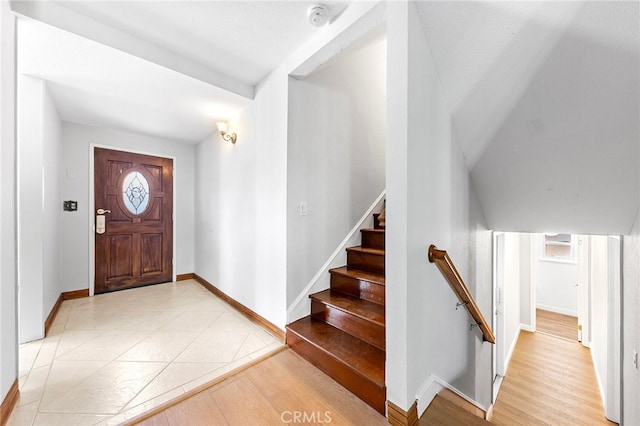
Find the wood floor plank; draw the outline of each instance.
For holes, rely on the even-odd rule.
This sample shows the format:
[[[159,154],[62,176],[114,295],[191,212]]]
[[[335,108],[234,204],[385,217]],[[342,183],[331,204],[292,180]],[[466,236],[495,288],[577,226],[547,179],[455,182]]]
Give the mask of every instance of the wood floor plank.
[[[457,426],[461,425],[470,426],[481,426],[490,424],[483,419],[474,415],[437,394],[432,401],[428,409],[419,420],[419,425],[424,426]]]
[[[387,419],[325,374],[291,350],[284,350],[184,400],[145,420],[141,420],[138,425],[152,426],[217,425],[252,425],[307,424],[366,425],[387,425]]]
[[[349,424],[357,425],[362,424],[373,425],[387,425],[387,419],[352,393],[347,390],[320,370],[314,367],[300,356],[291,350],[276,355],[269,360],[278,363],[281,367],[295,372],[298,380],[306,386],[313,389],[317,394],[331,406],[335,413],[339,413],[342,417],[346,418]]]
[[[268,425],[282,423],[281,415],[260,392],[246,375],[218,389],[205,391],[212,396],[218,406],[223,408],[222,413],[229,425]]]
[[[139,423],[138,424],[138,425],[143,426],[171,426],[164,412],[160,412],[152,417],[146,419]]]
[[[578,321],[577,317],[558,313],[536,308],[536,327],[537,331],[559,337],[574,341],[577,341],[578,337]]]
[[[197,425],[227,425],[229,424],[222,412],[210,394],[206,392],[202,392],[170,408],[164,413],[168,420],[170,426]]]
[[[296,412],[301,413],[300,408],[303,407],[308,419],[313,418],[317,420],[322,420],[326,419],[335,424],[348,424],[349,420],[336,411],[327,401],[318,394],[315,386],[300,380],[298,376],[293,375],[298,371],[274,362],[264,362],[247,372],[247,376],[260,391],[271,403],[278,412],[285,414],[286,420],[293,416]],[[278,377],[276,381],[265,381],[264,377]]]
[[[538,425],[571,426],[579,424],[600,425],[613,425],[605,417],[589,350],[576,341],[572,341],[540,333],[530,333],[522,331],[520,336],[494,408],[492,423],[499,425]]]

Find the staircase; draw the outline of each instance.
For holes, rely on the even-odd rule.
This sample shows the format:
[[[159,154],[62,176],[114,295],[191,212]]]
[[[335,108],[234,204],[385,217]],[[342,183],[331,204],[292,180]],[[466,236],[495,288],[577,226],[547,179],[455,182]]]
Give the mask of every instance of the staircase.
[[[386,402],[385,371],[385,230],[374,214],[374,229],[361,229],[361,246],[347,248],[347,266],[330,270],[330,289],[311,295],[311,315],[287,325],[287,344],[295,351],[379,412],[384,415]]]

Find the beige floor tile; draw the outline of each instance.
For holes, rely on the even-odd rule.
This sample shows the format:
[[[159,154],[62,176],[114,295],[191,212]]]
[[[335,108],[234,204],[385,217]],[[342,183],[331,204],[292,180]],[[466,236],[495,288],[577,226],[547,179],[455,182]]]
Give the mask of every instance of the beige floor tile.
[[[21,396],[16,409],[9,419],[9,425],[61,425],[118,424],[207,383],[282,345],[276,338],[232,308],[193,280],[145,287],[84,298],[64,301],[46,338],[20,346],[20,382]]]
[[[114,330],[110,330],[97,337],[81,345],[59,357],[56,359],[63,360],[114,360],[128,350],[148,336],[149,332]]]
[[[172,390],[182,388],[182,385],[205,375],[227,365],[226,363],[172,363],[166,368],[141,392],[128,404],[125,410],[136,406],[151,400]]]
[[[253,333],[249,333],[246,339],[240,347],[234,359],[238,359],[249,355],[263,348],[268,345],[259,337]]]
[[[121,361],[150,361],[167,362],[171,361],[175,358],[191,343],[195,340],[200,333],[196,331],[174,331],[160,330],[152,333],[123,354],[117,359]]]
[[[50,403],[40,407],[40,412],[74,413],[116,414],[166,367],[167,363],[129,362],[116,361],[111,363],[67,392],[61,397]]]
[[[45,406],[62,397],[76,386],[96,373],[107,365],[109,361],[66,361],[56,360],[51,366],[40,405]]]
[[[221,331],[216,333],[212,332],[204,333],[184,350],[175,360],[177,362],[220,362],[227,363],[233,361],[238,351],[248,336],[248,333],[228,332]]]
[[[34,362],[32,368],[38,368],[47,365],[51,364],[54,360],[58,342],[57,340],[50,340],[44,339],[40,350],[37,357]]]
[[[41,399],[48,377],[50,369],[49,365],[32,369],[22,384],[19,384],[20,395],[18,405],[25,405]]]
[[[154,310],[140,310],[137,316],[124,324],[120,324],[118,328],[122,330],[153,331],[159,330],[162,327],[182,314],[183,311],[157,311],[157,306],[153,306]]]
[[[95,339],[104,334],[108,330],[66,330],[60,337],[56,352],[55,357],[59,358],[74,349]]]
[[[42,346],[43,340],[38,340],[20,345],[19,352],[19,356],[21,360],[26,359],[35,360]]]
[[[234,312],[228,311],[221,314],[210,327],[211,328],[216,330],[227,331],[234,331],[247,332],[251,331],[252,325],[251,321],[250,321],[240,314]]]
[[[7,422],[6,426],[27,426],[32,425],[34,421],[38,411],[39,400],[25,405],[16,406],[12,412]]]
[[[33,424],[36,426],[91,426],[106,420],[110,418],[110,415],[85,414],[51,413],[38,413]]]
[[[210,326],[223,313],[217,312],[208,312],[188,311],[182,313],[173,320],[164,325],[160,330],[184,330],[186,331],[203,330]]]

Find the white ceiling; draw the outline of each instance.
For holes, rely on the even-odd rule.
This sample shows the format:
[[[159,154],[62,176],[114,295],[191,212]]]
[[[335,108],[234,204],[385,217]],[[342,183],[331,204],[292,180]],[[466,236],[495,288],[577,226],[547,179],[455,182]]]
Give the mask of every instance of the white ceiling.
[[[421,1],[416,3],[452,115],[452,121],[490,228],[500,230],[611,233],[628,233],[638,209],[640,148],[640,14],[638,2],[613,1],[533,2]],[[313,2],[293,1],[132,1],[28,2],[21,1],[13,7],[20,12],[77,33],[89,35],[118,50],[48,28],[34,38],[26,71],[46,79],[64,120],[152,134],[195,143],[213,131],[214,118],[229,118],[250,99],[253,88],[265,75],[318,31],[306,22],[306,8]],[[331,2],[333,19],[347,6],[348,2]]]
[[[236,79],[248,85],[255,85],[296,49],[317,32],[317,28],[310,25],[307,20],[307,9],[314,1],[291,0],[285,1],[137,1],[65,1],[58,4],[138,38],[148,41]],[[321,1],[329,7],[331,16],[334,20],[348,5],[348,1]]]
[[[319,30],[308,23],[306,11],[311,1],[100,1],[32,2],[21,1],[12,4],[19,13],[35,17],[52,25],[29,19],[21,19],[19,25],[19,72],[45,79],[63,120],[100,127],[105,127],[162,137],[189,143],[198,143],[215,130],[215,120],[231,120],[251,101],[244,90],[233,91],[234,87],[253,87],[289,55]],[[107,45],[111,41],[120,48],[123,40],[133,45],[137,39],[157,47],[161,58],[171,57],[168,64],[190,63],[224,77],[221,81],[233,83],[216,85],[206,78],[201,79],[156,63],[129,53],[127,47],[116,49]],[[347,7],[348,1],[327,2],[333,20]],[[77,35],[72,32],[95,36],[102,44]],[[110,32],[99,32],[97,22],[108,25]]]
[[[215,120],[232,119],[250,100],[192,78],[122,52],[36,21],[22,20],[18,23],[19,54],[18,69],[20,73],[44,79],[57,107],[61,119],[76,123],[131,131],[185,142],[198,143],[215,130]]]

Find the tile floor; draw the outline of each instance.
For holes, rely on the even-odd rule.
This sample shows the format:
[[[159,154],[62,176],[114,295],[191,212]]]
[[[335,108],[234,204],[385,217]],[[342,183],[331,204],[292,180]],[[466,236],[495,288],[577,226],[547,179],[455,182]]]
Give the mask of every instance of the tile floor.
[[[156,285],[63,302],[48,336],[44,339],[20,345],[20,398],[7,425],[106,425],[117,424],[170,400],[281,346],[282,342],[246,318],[193,280]]]

